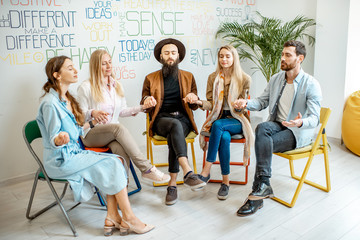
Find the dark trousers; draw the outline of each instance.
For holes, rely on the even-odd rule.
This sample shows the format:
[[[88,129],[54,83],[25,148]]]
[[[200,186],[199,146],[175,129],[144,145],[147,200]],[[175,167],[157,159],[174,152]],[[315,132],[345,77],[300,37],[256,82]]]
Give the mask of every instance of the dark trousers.
[[[261,180],[261,177],[271,178],[271,172],[272,156],[274,152],[282,152],[294,149],[296,146],[296,140],[291,130],[281,124],[282,123],[269,121],[261,123],[256,127],[255,132],[255,145],[256,165],[256,169],[253,186],[253,190]]]
[[[179,173],[179,164],[178,157],[187,157],[187,146],[185,138],[191,130],[191,124],[187,116],[181,113],[177,115],[173,115],[169,113],[159,113],[154,122],[153,127],[154,132],[159,135],[167,138],[168,147],[169,151],[168,157],[169,167],[169,173]]]

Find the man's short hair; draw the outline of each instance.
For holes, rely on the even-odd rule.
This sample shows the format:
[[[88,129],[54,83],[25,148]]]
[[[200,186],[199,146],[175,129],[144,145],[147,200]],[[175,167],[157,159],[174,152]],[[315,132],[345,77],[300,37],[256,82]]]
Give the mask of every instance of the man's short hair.
[[[283,46],[284,47],[295,47],[296,54],[297,56],[302,55],[303,55],[305,60],[306,55],[306,50],[305,46],[302,42],[294,40],[290,40],[290,41],[285,42]]]

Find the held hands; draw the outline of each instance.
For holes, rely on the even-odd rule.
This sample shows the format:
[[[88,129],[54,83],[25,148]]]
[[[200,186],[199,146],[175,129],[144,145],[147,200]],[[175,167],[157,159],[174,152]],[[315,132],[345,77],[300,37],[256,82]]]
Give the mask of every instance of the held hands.
[[[283,125],[287,127],[301,127],[303,123],[302,118],[302,116],[300,112],[298,112],[298,114],[295,118],[294,120],[290,120],[289,122],[285,121],[282,122],[282,126]]]
[[[60,132],[56,138],[55,136],[54,142],[56,146],[61,146],[68,143],[70,141],[69,134],[66,132]]]
[[[157,103],[156,99],[152,96],[147,97],[144,101],[143,106],[143,108],[144,110],[152,107],[155,107]]]
[[[97,110],[93,110],[91,114],[93,118],[94,118],[97,123],[104,123],[104,124],[108,121],[108,117],[109,113],[104,111]]]
[[[232,103],[232,106],[237,110],[241,110],[245,108],[246,108],[247,102],[247,100],[243,99],[238,99]]]
[[[193,93],[189,93],[183,100],[187,103],[194,104],[198,104],[202,105],[202,103],[199,99],[198,96]]]

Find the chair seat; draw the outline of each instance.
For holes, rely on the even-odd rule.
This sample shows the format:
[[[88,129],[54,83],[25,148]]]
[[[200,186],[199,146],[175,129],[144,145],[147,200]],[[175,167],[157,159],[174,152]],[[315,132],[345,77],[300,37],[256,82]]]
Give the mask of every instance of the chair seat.
[[[63,179],[54,179],[50,178],[51,181],[63,182],[67,182],[67,180]],[[38,175],[38,178],[43,179],[45,179],[45,177],[43,173],[44,172],[40,172]]]
[[[236,135],[232,135],[231,138],[231,139],[236,140],[245,138],[244,137],[244,135],[242,134],[234,134]],[[200,134],[206,137],[210,137],[211,132],[210,134],[210,132],[202,131]]]
[[[282,153],[285,154],[291,155],[295,154],[299,154],[309,152],[311,151],[314,143],[312,143],[308,145],[301,148],[298,148],[284,152]],[[324,145],[322,144],[321,143],[317,149],[325,148],[324,147]],[[331,150],[331,148],[329,144],[327,144],[329,149]]]
[[[163,141],[167,141],[167,139],[165,137],[158,135],[155,134],[152,138],[156,139],[154,140]],[[190,132],[187,136],[186,139],[192,139],[196,138],[197,134],[195,132],[191,131]]]

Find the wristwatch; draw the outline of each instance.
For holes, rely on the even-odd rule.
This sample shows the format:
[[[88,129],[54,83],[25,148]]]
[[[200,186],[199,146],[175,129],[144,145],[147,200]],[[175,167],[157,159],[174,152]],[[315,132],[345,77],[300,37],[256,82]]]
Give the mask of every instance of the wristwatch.
[[[90,127],[90,128],[94,128],[94,125],[92,121],[87,122],[89,123]]]

